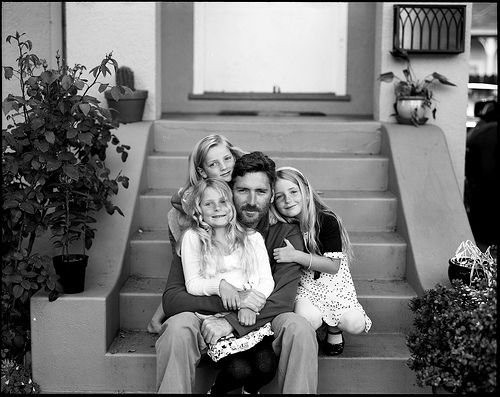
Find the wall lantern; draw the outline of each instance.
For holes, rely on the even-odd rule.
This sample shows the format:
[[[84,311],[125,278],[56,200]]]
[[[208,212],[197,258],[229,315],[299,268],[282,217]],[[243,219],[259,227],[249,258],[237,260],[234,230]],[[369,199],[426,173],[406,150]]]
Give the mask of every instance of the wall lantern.
[[[455,54],[464,52],[465,30],[465,5],[415,5],[406,4],[402,5],[394,5],[394,24],[393,49],[405,50],[409,53],[444,54]]]

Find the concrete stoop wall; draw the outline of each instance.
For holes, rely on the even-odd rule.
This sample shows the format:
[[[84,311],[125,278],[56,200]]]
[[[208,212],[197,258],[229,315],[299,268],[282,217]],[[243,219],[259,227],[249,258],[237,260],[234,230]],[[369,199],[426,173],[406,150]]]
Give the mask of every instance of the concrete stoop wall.
[[[368,121],[337,121],[326,118],[257,118],[253,120],[201,116],[194,119],[173,118],[154,121],[149,128],[136,123],[120,127],[119,136],[136,137],[131,152],[138,156],[126,166],[132,186],[120,206],[128,216],[120,224],[116,217],[101,218],[91,257],[106,257],[106,267],[97,261],[90,265],[85,291],[80,294],[62,296],[55,302],[48,302],[46,294],[38,293],[32,298],[33,376],[44,392],[155,392],[155,336],[147,333],[146,327],[160,300],[169,270],[171,248],[168,240],[166,216],[172,193],[185,182],[187,156],[194,144],[205,135],[217,132],[227,136],[232,143],[246,150],[261,150],[275,159],[278,165],[295,165],[305,173],[331,206],[344,219],[350,234],[357,260],[351,269],[359,299],[374,323],[370,332],[362,335],[344,335],[346,345],[342,356],[328,357],[319,352],[319,393],[418,393],[431,391],[416,386],[414,375],[405,364],[409,356],[404,339],[413,322],[407,302],[430,282],[424,275],[430,266],[438,267],[441,276],[448,261],[436,265],[436,259],[445,257],[455,238],[470,238],[467,233],[450,231],[443,249],[439,246],[440,237],[423,231],[433,227],[429,218],[420,215],[426,209],[418,205],[418,192],[406,193],[416,183],[427,186],[440,186],[436,193],[445,195],[444,200],[430,199],[424,203],[443,223],[456,228],[464,225],[451,219],[457,217],[459,195],[448,154],[439,129],[431,126],[410,129]],[[200,363],[194,392],[205,393],[216,374],[206,364]],[[425,158],[427,171],[439,165],[440,172],[428,172],[422,182],[420,170],[405,161]],[[276,379],[264,388],[263,392],[278,393]],[[427,253],[417,253],[426,245],[431,248],[433,261],[426,261]],[[435,155],[428,156],[429,145],[434,147]]]

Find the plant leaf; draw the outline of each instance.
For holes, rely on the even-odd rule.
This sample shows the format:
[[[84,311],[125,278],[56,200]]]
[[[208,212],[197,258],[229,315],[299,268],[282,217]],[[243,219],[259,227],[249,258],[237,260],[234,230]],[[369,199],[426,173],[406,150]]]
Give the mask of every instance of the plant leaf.
[[[101,93],[106,90],[107,86],[108,88],[109,83],[104,83],[106,84],[100,84],[98,91]]]
[[[85,116],[87,116],[90,110],[90,105],[87,103],[83,103],[79,105],[80,110],[84,113]]]
[[[85,84],[84,81],[80,80],[81,79],[76,79],[74,83],[78,90],[79,90],[83,89]]]
[[[4,100],[2,103],[2,108],[5,115],[6,115],[12,110],[13,106],[13,102],[11,101]]]
[[[46,168],[49,172],[57,170],[61,165],[61,163],[59,160],[55,160],[51,159],[47,161],[47,168]]]
[[[121,97],[121,93],[119,87],[115,86],[114,85],[111,89],[110,93],[113,98],[115,101],[119,101],[120,97]]]
[[[33,214],[35,213],[35,209],[34,209],[33,205],[27,202],[25,202],[20,204],[20,208],[25,212],[30,213],[28,214]]]
[[[4,67],[4,75],[7,80],[10,80],[12,78],[13,74],[13,68],[11,67]]]
[[[393,72],[385,72],[387,73],[383,73],[379,76],[379,80],[383,81],[384,82],[391,82],[395,77],[395,76]]]
[[[446,85],[455,86],[456,86],[455,84],[450,81],[444,76],[436,72],[435,71],[432,75],[434,79],[436,79],[441,83]]]
[[[67,164],[63,166],[63,170],[66,175],[72,179],[76,181],[79,179],[79,174],[78,170],[75,166]]]
[[[19,298],[23,293],[24,292],[24,288],[18,284],[13,287],[13,294],[15,298]]]
[[[92,133],[88,132],[84,132],[86,133],[79,133],[78,136],[79,141],[84,143],[88,145],[91,145],[92,143]]]
[[[67,90],[72,86],[73,82],[71,77],[67,75],[64,75],[61,81],[61,85],[65,91],[66,90]]]
[[[49,143],[54,144],[55,140],[55,134],[51,131],[46,131],[45,136],[45,138]]]

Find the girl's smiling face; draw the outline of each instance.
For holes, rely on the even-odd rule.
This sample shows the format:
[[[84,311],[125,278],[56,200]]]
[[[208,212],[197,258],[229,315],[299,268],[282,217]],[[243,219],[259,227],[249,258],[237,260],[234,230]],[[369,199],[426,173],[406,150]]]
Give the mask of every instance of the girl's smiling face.
[[[226,226],[230,221],[232,213],[230,206],[228,203],[226,198],[217,190],[211,187],[207,187],[202,195],[200,203],[201,215],[205,223],[206,223],[213,228],[221,228]]]
[[[203,178],[218,178],[227,182],[231,182],[231,176],[235,162],[235,158],[227,146],[221,144],[212,147],[208,151],[205,159],[202,164],[202,168],[199,171]]]
[[[290,181],[285,179],[277,179],[275,186],[275,204],[276,208],[282,216],[292,218],[298,217],[298,215],[302,212],[303,202],[303,198],[298,186]]]

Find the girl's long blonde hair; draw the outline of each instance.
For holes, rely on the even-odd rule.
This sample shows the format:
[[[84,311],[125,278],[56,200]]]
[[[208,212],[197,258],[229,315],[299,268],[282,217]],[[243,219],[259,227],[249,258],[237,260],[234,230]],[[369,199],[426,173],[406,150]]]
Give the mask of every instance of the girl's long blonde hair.
[[[183,193],[203,178],[199,170],[203,168],[203,164],[206,158],[208,152],[213,146],[223,145],[227,147],[234,157],[235,161],[243,155],[247,153],[238,147],[229,142],[225,136],[218,134],[212,134],[203,138],[196,143],[188,158],[188,176],[185,185],[180,189],[179,194],[182,198]]]
[[[320,214],[329,214],[335,218],[338,224],[341,234],[342,250],[347,256],[350,264],[354,257],[349,237],[340,217],[331,210],[323,201],[310,184],[307,178],[298,170],[292,167],[281,167],[276,170],[277,174],[277,180],[282,179],[287,180],[298,186],[300,192],[302,197],[302,208],[298,218],[293,218],[285,217],[279,213],[275,204],[271,206],[272,215],[278,220],[286,223],[299,222],[300,228],[303,235],[304,243],[308,252],[321,255],[318,244],[318,240],[321,227]]]
[[[237,219],[234,205],[232,192],[229,186],[225,181],[214,178],[207,178],[199,181],[194,185],[186,203],[187,214],[190,219],[191,223],[189,228],[197,234],[201,243],[201,276],[205,278],[212,277],[224,270],[223,256],[228,254],[241,247],[241,254],[239,260],[246,280],[249,280],[252,275],[256,274],[257,268],[257,259],[251,242],[248,237],[248,233],[254,233],[254,231],[246,229]],[[216,240],[212,227],[205,222],[203,218],[200,204],[203,198],[204,191],[208,188],[212,188],[218,192],[225,200],[230,211],[229,221],[225,230],[225,238],[228,243],[228,247],[224,247]],[[182,235],[177,246],[177,254],[180,255],[180,248],[182,239]]]

